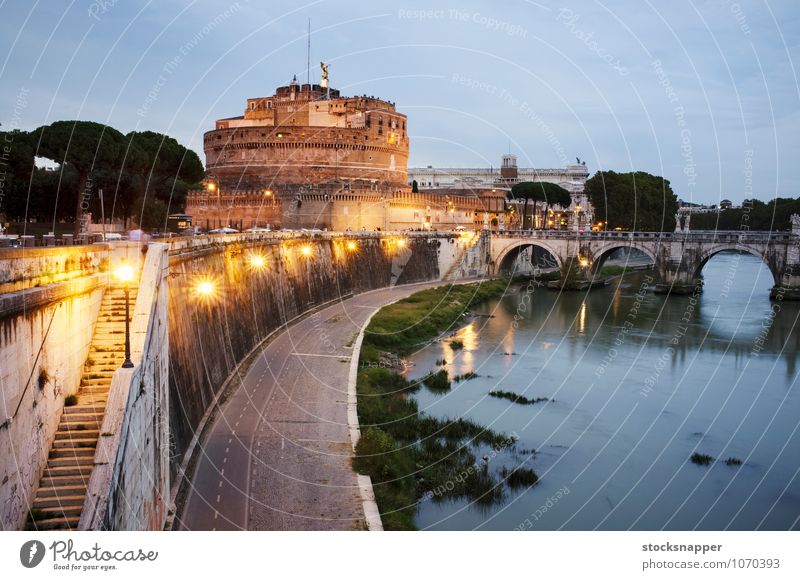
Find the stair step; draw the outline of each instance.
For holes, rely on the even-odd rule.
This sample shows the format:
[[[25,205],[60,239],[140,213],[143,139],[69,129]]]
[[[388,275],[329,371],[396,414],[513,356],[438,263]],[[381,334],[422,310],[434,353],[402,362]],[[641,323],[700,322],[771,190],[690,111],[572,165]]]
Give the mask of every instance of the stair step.
[[[80,429],[76,431],[69,429],[59,429],[56,433],[56,439],[64,439],[68,440],[83,439],[95,438],[100,437],[100,429]]]
[[[34,508],[40,512],[44,519],[49,519],[61,517],[70,517],[79,518],[83,507],[83,502],[78,505],[75,505],[56,507]]]
[[[56,476],[42,479],[41,484],[43,486],[52,487],[59,487],[69,485],[88,485],[89,475],[67,475],[65,476]]]
[[[116,369],[112,368],[104,368],[110,365],[92,365],[92,367],[85,367],[85,371],[84,378],[111,378],[113,375]]]
[[[73,414],[65,415],[68,419],[69,422],[85,423],[93,425],[101,425],[104,417],[104,413],[100,412],[101,413],[77,413]],[[70,408],[69,406],[65,410]]]
[[[58,428],[73,431],[97,429],[99,428],[99,424],[102,423],[102,417],[98,419],[94,418],[87,420],[76,419],[74,416],[64,415],[59,424]]]
[[[94,384],[82,385],[78,393],[108,393],[111,389],[111,381],[107,381],[102,384]]]
[[[64,414],[71,415],[79,414],[84,415],[104,414],[104,407],[101,406],[77,405],[70,406],[64,407]]]
[[[95,447],[81,446],[60,446],[51,448],[48,457],[48,465],[53,462],[57,462],[66,465],[73,465],[78,463],[83,464],[91,464],[96,450]]]
[[[78,509],[77,514],[79,516],[85,499],[85,493],[78,495],[59,495],[37,498],[33,501],[33,509],[42,510],[50,508],[58,508],[66,510],[71,510]]]
[[[87,487],[84,485],[61,485],[57,486],[41,486],[37,491],[37,498],[42,497],[40,498],[59,496],[59,497],[81,495],[85,495]]]
[[[47,463],[48,467],[65,467],[88,466],[93,465],[96,448],[90,448],[60,448],[55,455],[50,455]],[[83,451],[89,452],[84,454],[78,452]],[[64,455],[57,455],[61,453]]]
[[[53,447],[60,448],[70,447],[85,448],[91,447],[92,448],[96,447],[97,442],[97,438],[92,438],[89,437],[85,438],[61,439],[56,439],[53,443]]]
[[[104,386],[106,387],[110,386],[111,381],[112,377],[110,375],[109,377],[99,378],[93,378],[91,379],[87,378],[81,379],[81,387],[100,387]]]
[[[83,476],[87,479],[91,472],[93,466],[87,465],[76,465],[74,466],[61,466],[47,467],[45,470],[43,475],[44,479],[57,477],[70,476]]]
[[[76,431],[70,430],[60,430],[56,431],[55,440],[74,440],[80,438],[80,439],[95,438],[99,437],[99,429],[89,430],[80,430]]]
[[[36,520],[34,523],[30,523],[25,527],[29,530],[39,530],[43,531],[48,530],[73,530],[77,528],[80,518],[78,517],[65,517],[52,517],[45,519]]]
[[[78,395],[78,404],[97,405],[101,405],[106,406],[108,398],[107,395],[92,394],[88,393],[89,394]]]

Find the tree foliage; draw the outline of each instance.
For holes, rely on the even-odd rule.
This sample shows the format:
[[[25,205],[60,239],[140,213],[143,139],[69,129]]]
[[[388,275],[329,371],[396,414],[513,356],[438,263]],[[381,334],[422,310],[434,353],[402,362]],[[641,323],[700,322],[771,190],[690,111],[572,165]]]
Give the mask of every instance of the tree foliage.
[[[607,222],[607,229],[620,228],[624,230],[671,232],[675,227],[675,216],[678,207],[677,198],[673,192],[669,180],[643,172],[617,173],[613,171],[600,171],[586,182],[585,191],[594,209],[595,218],[600,221]]]
[[[145,228],[165,227],[167,213],[183,211],[187,192],[203,179],[204,169],[198,155],[169,136],[149,131],[123,134],[109,126],[85,121],[59,121],[30,132],[0,133],[3,140],[10,141],[12,154],[6,163],[8,169],[2,210],[11,220],[65,221],[74,220],[76,233],[82,213],[89,210],[96,218],[103,214],[108,218],[131,218]],[[34,155],[51,159],[60,165],[57,169],[37,169],[34,165]]]
[[[513,185],[509,194],[509,199],[520,199],[524,200],[523,208],[522,229],[529,228],[533,226],[532,219],[528,221],[527,209],[529,201],[533,201],[533,213],[536,214],[538,203],[542,202],[548,207],[553,205],[557,205],[567,209],[571,203],[571,195],[567,190],[556,184],[542,181],[543,182],[521,182]]]
[[[791,230],[790,216],[794,213],[800,214],[800,198],[776,198],[768,202],[764,202],[756,199],[745,200],[741,207],[727,209],[706,213],[693,213],[690,220],[690,230],[729,230],[740,231],[753,230],[762,231]]]

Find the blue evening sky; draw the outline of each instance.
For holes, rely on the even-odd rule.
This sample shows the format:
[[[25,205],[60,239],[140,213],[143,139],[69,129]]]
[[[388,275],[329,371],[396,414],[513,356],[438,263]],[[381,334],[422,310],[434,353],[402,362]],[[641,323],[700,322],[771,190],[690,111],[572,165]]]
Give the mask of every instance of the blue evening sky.
[[[85,119],[107,123],[122,131],[151,130],[168,133],[202,154],[202,135],[219,118],[242,114],[246,97],[265,96],[297,76],[306,79],[306,18],[312,17],[312,80],[319,81],[319,60],[330,62],[331,84],[346,94],[368,94],[394,101],[409,118],[412,166],[495,167],[505,151],[517,153],[521,166],[558,167],[582,158],[590,169],[642,170],[668,177],[679,197],[697,202],[800,195],[800,174],[792,170],[800,158],[800,87],[795,62],[800,54],[800,4],[795,0],[629,0],[542,2],[519,0],[306,1],[242,0],[231,2],[156,0],[0,0],[0,120],[4,128],[30,129],[59,119]]]

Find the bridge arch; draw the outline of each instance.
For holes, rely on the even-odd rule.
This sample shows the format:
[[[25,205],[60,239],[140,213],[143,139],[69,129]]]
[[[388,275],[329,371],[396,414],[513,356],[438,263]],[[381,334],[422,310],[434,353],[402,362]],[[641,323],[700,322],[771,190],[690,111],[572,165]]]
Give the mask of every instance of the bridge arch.
[[[649,258],[655,267],[657,260],[657,247],[650,244],[626,243],[622,241],[616,242],[609,242],[592,251],[592,263],[590,267],[590,272],[593,275],[599,272],[610,255],[615,251],[621,249],[633,249],[641,252]]]
[[[521,239],[501,249],[494,259],[494,265],[495,274],[501,274],[509,271],[515,261],[523,250],[534,247],[542,249],[552,256],[558,268],[561,268],[563,261],[562,257],[557,250],[545,242],[539,240],[525,239]]]
[[[703,268],[709,260],[719,253],[727,251],[744,252],[759,258],[766,266],[773,277],[774,285],[781,286],[781,274],[774,263],[773,265],[762,250],[743,244],[726,243],[724,244],[716,244],[704,252],[698,257],[696,266],[694,272],[695,279],[700,278]]]

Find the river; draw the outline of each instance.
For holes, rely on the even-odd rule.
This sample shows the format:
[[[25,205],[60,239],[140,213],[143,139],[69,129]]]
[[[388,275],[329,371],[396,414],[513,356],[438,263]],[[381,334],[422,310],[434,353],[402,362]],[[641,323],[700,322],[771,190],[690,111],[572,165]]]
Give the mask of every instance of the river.
[[[475,316],[455,334],[465,347],[454,353],[445,339],[412,355],[411,379],[435,369],[437,359],[445,358],[450,376],[475,371],[479,377],[457,383],[444,395],[421,389],[416,395],[421,411],[437,417],[468,417],[495,430],[519,436],[518,449],[536,449],[532,455],[502,450],[489,462],[493,470],[522,464],[535,470],[541,480],[533,488],[506,492],[504,501],[489,508],[464,501],[421,502],[416,521],[420,529],[647,530],[800,529],[800,397],[797,382],[799,304],[768,300],[773,278],[758,259],[747,254],[722,253],[710,260],[703,271],[705,285],[699,296],[662,296],[644,290],[649,272],[631,274],[589,293],[522,288],[475,309]],[[487,395],[492,390],[511,391],[531,399],[545,396],[549,401],[525,406]],[[707,466],[694,464],[688,459],[695,451],[717,459]],[[743,461],[741,466],[724,463],[729,456]]]

